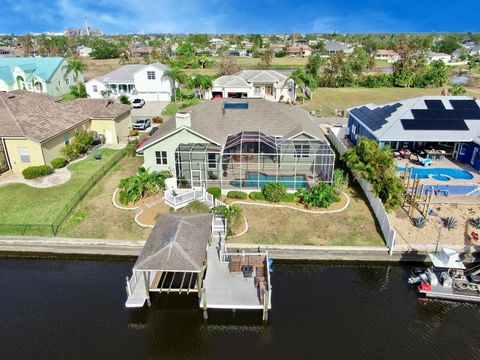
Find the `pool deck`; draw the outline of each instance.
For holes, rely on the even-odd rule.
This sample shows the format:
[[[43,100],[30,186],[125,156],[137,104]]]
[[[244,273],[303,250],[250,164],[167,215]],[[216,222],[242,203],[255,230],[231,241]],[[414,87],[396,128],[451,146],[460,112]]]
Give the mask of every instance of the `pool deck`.
[[[473,178],[469,180],[463,179],[452,179],[448,181],[442,181],[436,180],[432,178],[426,179],[421,179],[421,184],[429,185],[452,186],[480,186],[480,173],[471,166],[469,164],[461,163],[449,157],[442,160],[434,161],[430,166],[426,167],[421,165],[416,162],[416,157],[413,159],[408,160],[404,159],[396,159],[396,166],[403,168],[407,166],[415,168],[427,169],[432,168],[448,168],[466,171],[473,175]],[[403,176],[403,171],[398,173]]]

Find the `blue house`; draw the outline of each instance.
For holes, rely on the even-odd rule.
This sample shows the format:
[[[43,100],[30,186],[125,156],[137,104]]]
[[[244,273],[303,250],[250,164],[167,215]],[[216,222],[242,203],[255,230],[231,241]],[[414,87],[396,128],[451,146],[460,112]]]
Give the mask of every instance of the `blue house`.
[[[463,163],[469,164],[474,168],[480,171],[480,101],[472,98],[461,96],[423,96],[383,105],[369,104],[349,109],[349,135],[352,142],[356,143],[361,136],[378,141],[381,147],[388,145],[394,150],[404,149],[415,150],[432,148],[446,150],[446,154]]]

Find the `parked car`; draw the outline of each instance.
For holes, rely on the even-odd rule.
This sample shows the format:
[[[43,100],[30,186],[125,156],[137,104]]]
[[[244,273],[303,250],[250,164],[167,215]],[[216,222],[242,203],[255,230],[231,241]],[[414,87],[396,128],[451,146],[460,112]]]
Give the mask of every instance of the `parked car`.
[[[139,141],[136,147],[138,149],[142,146],[149,140],[150,136],[146,136],[144,137],[143,137],[141,141]],[[139,154],[143,153],[143,151],[138,153],[141,153]]]
[[[141,108],[145,105],[145,101],[142,99],[137,99],[133,100],[132,104],[133,108]]]
[[[137,130],[144,130],[151,126],[151,120],[149,119],[137,119],[132,125],[132,129]]]

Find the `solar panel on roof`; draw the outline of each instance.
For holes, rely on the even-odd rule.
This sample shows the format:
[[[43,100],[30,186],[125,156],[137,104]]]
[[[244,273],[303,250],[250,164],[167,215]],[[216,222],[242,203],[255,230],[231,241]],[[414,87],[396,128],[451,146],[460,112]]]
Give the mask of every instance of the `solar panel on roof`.
[[[450,104],[452,105],[453,109],[480,109],[476,101],[474,100],[450,100]]]
[[[445,109],[445,107],[442,101],[443,100],[426,100],[424,101],[427,107],[427,109]]]
[[[249,106],[248,102],[242,102],[238,103],[232,102],[230,103],[224,103],[223,106],[224,109],[248,109]]]

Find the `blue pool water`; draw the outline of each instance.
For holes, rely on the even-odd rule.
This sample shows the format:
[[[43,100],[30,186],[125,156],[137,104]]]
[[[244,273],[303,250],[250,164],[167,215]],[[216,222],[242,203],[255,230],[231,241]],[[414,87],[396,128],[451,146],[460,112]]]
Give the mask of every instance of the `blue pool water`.
[[[231,185],[238,187],[262,187],[269,183],[274,182],[280,182],[284,184],[287,188],[304,188],[308,187],[308,182],[305,175],[278,176],[278,181],[275,175],[269,175],[261,173],[251,172],[246,172],[246,179],[242,180],[237,180],[231,181]]]
[[[470,173],[464,170],[455,169],[451,168],[414,168],[412,176],[418,175],[418,179],[428,179],[431,174],[432,178],[439,181],[449,181],[451,178],[456,179],[460,179],[469,180],[473,179],[473,175]],[[396,170],[400,172],[405,171],[405,168],[398,166]]]

